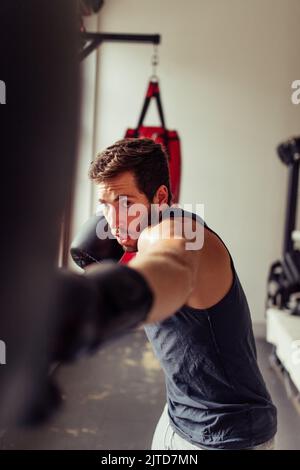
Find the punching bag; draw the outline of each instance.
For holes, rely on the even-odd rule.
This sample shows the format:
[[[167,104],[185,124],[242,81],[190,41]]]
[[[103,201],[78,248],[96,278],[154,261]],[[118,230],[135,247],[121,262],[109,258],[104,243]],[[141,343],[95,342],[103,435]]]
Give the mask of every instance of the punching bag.
[[[173,130],[169,130],[166,128],[160,93],[159,85],[158,81],[150,80],[147,90],[137,127],[134,129],[127,129],[125,136],[127,138],[132,138],[136,137],[153,139],[154,141],[163,145],[168,155],[169,163],[171,189],[173,196],[172,202],[177,204],[179,200],[180,188],[181,166],[181,157],[180,140],[177,131]],[[144,126],[144,121],[151,99],[155,99],[157,105],[160,122],[160,126]]]

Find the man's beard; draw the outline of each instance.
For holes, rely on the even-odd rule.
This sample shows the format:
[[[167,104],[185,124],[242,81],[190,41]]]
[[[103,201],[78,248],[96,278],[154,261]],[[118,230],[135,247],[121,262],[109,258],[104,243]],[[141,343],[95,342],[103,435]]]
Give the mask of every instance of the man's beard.
[[[123,249],[126,254],[126,252],[130,253],[139,251],[137,249],[137,244],[136,242],[136,246],[122,246]]]

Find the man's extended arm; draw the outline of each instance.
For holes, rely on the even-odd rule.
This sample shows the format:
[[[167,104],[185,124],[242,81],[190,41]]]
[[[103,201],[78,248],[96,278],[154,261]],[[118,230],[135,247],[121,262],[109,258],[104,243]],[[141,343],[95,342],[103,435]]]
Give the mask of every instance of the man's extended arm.
[[[162,321],[176,312],[187,300],[194,288],[200,261],[200,250],[187,250],[187,240],[182,236],[175,235],[176,231],[176,222],[173,220],[165,220],[158,226],[148,228],[141,234],[138,245],[138,255],[128,265],[141,273],[144,277],[153,291],[154,299],[153,305],[147,317],[145,323],[149,323]],[[165,239],[161,236],[161,233],[170,233],[169,237]]]

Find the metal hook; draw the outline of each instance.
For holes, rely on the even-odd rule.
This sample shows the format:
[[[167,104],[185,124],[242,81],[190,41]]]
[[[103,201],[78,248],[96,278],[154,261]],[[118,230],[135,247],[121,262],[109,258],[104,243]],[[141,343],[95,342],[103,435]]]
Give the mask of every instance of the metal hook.
[[[158,77],[156,71],[157,71],[157,67],[159,63],[158,50],[158,46],[157,44],[153,44],[153,53],[151,61],[152,69],[152,76],[150,77],[152,81],[158,81]]]

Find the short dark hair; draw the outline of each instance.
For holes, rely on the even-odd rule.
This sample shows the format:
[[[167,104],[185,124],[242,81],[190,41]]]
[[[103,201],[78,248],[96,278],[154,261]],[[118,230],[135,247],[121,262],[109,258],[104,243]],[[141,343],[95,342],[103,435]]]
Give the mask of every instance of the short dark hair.
[[[150,202],[152,201],[157,190],[161,185],[165,185],[169,191],[168,204],[170,204],[172,199],[172,195],[170,187],[170,180],[168,160],[167,154],[161,144],[155,142],[151,139],[145,138],[127,138],[118,141],[101,152],[97,156],[91,165],[89,172],[89,178],[97,183],[105,181],[127,171],[133,172],[139,190],[145,194]]]

